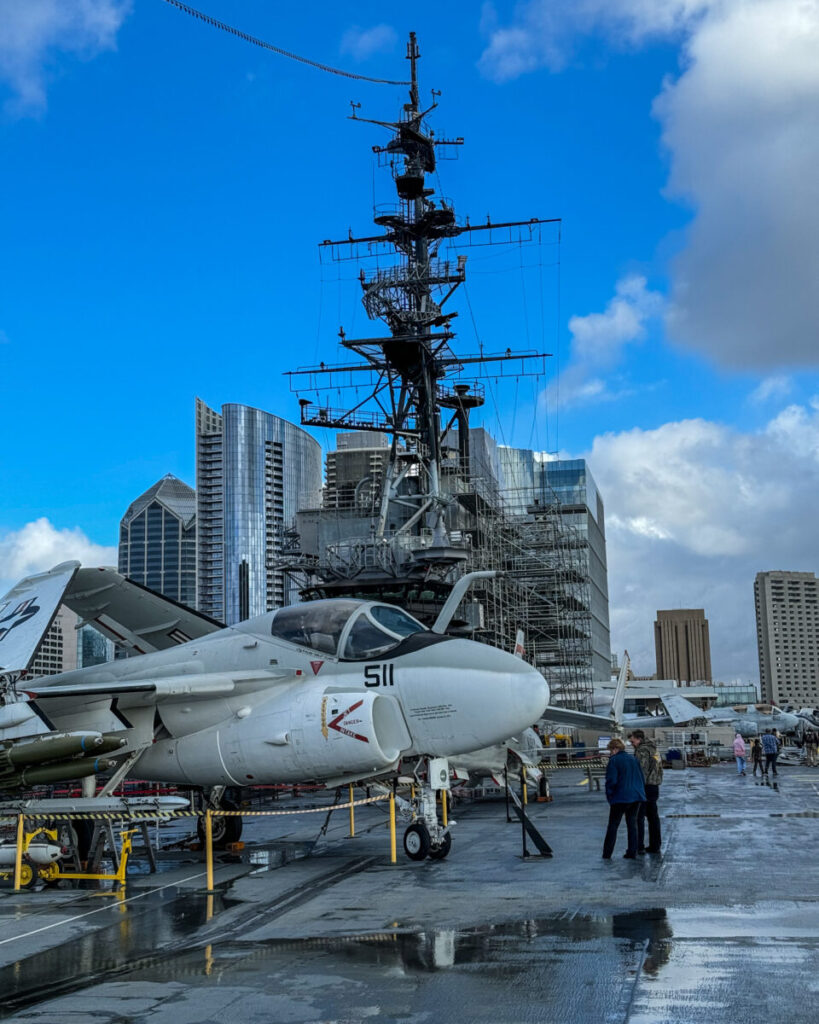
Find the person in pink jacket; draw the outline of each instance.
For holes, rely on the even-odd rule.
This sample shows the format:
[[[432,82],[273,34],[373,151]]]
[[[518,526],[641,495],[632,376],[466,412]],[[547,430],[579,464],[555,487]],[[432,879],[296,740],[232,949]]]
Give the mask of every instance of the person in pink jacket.
[[[746,746],[743,738],[739,732],[737,732],[733,743],[733,752],[736,760],[737,768],[737,774],[744,776],[746,773]]]

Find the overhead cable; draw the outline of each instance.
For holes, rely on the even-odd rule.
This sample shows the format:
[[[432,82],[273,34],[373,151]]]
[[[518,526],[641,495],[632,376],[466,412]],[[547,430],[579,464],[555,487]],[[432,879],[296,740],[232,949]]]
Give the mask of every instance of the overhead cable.
[[[210,25],[235,36],[258,47],[269,50],[283,56],[327,72],[349,78],[373,83],[400,86],[408,86],[412,84],[408,81],[398,81],[376,78],[339,69],[290,52],[235,28],[177,0],[165,0],[165,2],[187,14],[199,19]]]

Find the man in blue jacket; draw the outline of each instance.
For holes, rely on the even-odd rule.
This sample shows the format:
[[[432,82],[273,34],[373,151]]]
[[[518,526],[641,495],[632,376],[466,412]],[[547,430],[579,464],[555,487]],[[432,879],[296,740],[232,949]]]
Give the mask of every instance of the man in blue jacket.
[[[610,859],[613,852],[620,823],[624,815],[626,819],[628,842],[627,851],[623,856],[628,859],[637,859],[637,820],[640,806],[646,799],[643,774],[637,759],[628,755],[625,751],[625,744],[620,738],[612,738],[607,746],[611,755],[607,766],[605,783],[607,799],[610,805],[609,820],[603,848],[602,859]]]

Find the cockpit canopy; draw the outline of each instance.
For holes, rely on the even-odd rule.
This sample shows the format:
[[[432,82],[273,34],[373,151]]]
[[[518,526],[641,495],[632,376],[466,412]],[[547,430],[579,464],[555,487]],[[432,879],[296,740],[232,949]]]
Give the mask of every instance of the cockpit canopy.
[[[271,631],[274,637],[313,651],[347,660],[368,659],[385,653],[412,634],[428,631],[426,627],[400,608],[391,605],[343,599],[330,599],[291,606],[278,610],[273,617]]]

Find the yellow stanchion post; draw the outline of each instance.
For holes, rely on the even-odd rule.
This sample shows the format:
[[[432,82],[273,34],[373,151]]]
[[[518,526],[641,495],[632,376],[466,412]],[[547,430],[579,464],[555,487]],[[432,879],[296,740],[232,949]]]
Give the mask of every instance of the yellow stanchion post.
[[[21,887],[22,859],[24,840],[24,816],[21,812],[18,816],[16,843],[14,877],[14,891],[20,891]]]
[[[395,794],[394,787],[390,794],[390,809],[389,813],[390,835],[390,863],[394,864],[397,862],[396,847],[396,827],[395,804]]]
[[[355,836],[355,815],[353,803],[354,797],[354,788],[352,784],[349,785],[349,799],[350,805],[349,809],[350,821],[350,832],[349,837],[351,838]]]
[[[213,891],[214,887],[213,866],[212,824],[212,813],[210,809],[206,809],[205,814],[205,834],[206,856],[206,885],[208,891]]]
[[[527,796],[526,773],[526,769],[524,765],[521,768],[522,800],[522,804],[526,806],[528,802]]]
[[[445,828],[448,823],[448,794],[446,790],[443,789],[439,792],[441,793],[442,815],[442,823]]]
[[[126,830],[121,833],[121,843],[119,869],[112,878],[121,885],[125,885],[126,881],[126,874],[127,862],[132,850],[132,836],[136,830]]]

